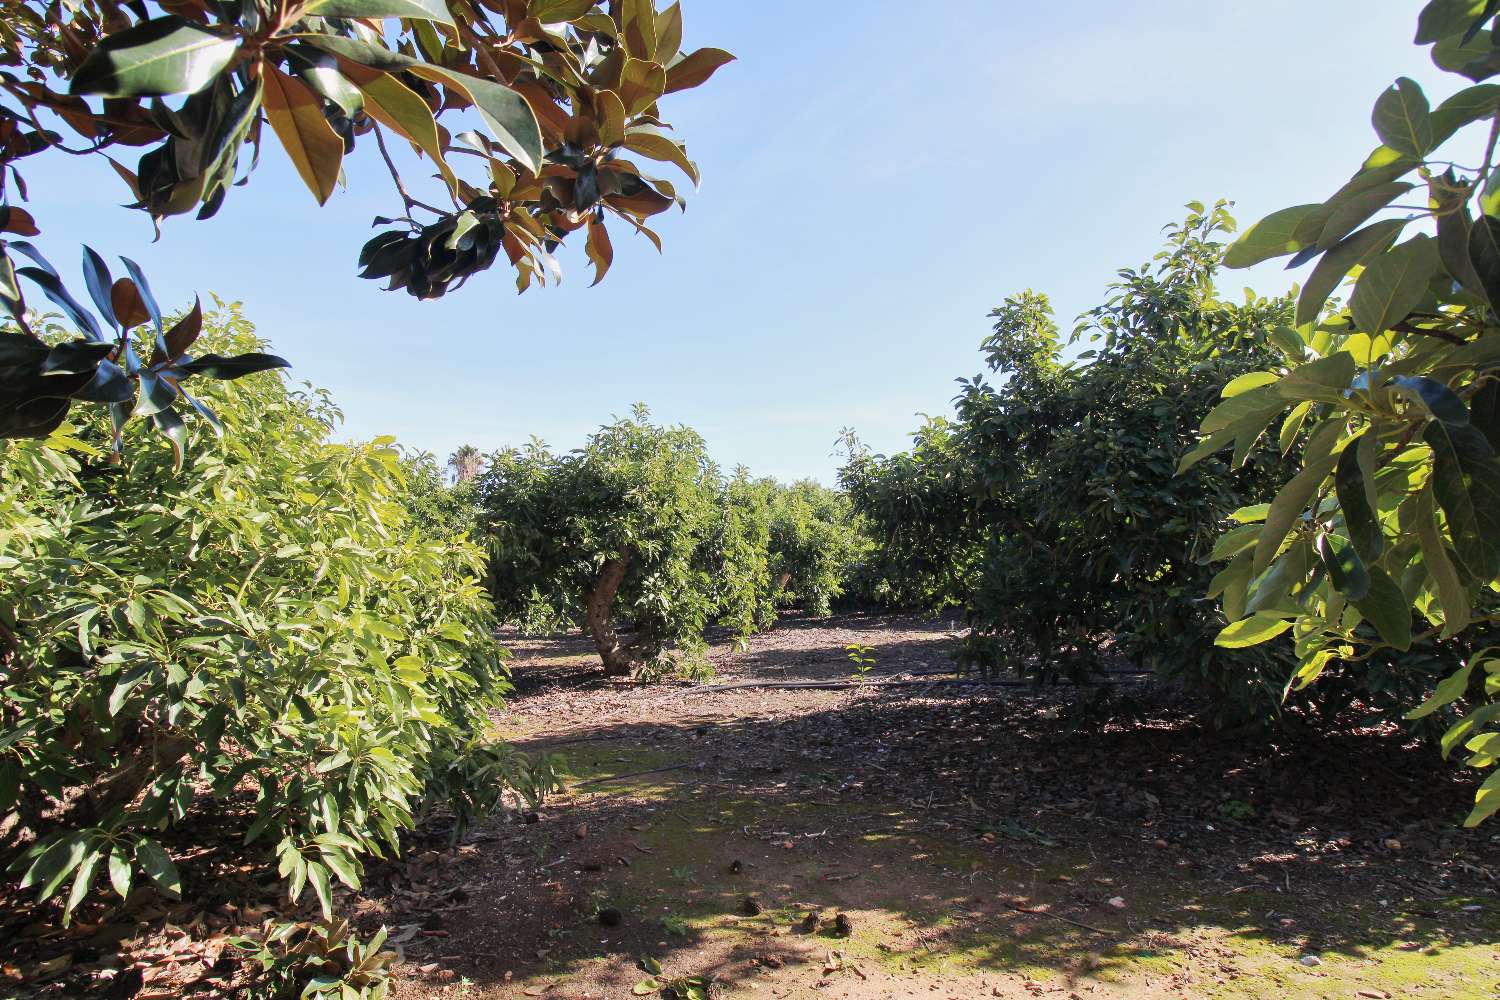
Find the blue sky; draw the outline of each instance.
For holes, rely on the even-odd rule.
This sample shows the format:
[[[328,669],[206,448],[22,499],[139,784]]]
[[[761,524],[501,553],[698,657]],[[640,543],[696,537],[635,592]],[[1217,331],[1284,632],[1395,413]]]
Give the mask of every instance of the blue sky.
[[[1063,323],[1098,302],[1117,268],[1146,261],[1185,201],[1230,198],[1243,225],[1276,208],[1328,196],[1375,144],[1368,113],[1380,90],[1404,73],[1426,84],[1434,104],[1464,81],[1438,73],[1410,41],[1420,3],[1410,0],[1257,0],[1253,3],[951,0],[940,6],[880,0],[851,5],[809,5],[798,0],[683,0],[688,46],[718,45],[740,56],[707,85],[663,105],[705,176],[686,213],[658,217],[666,253],[615,227],[616,266],[596,289],[580,247],[564,254],[565,284],[516,296],[510,271],[498,267],[443,300],[423,303],[355,277],[355,258],[375,215],[400,212],[372,142],[348,161],[349,186],[319,210],[278,147],[270,144],[255,175],[209,223],[170,219],[158,244],[144,215],[119,208],[129,195],[105,163],[56,157],[28,176],[44,249],[73,275],[80,242],[141,261],[164,303],[188,304],[194,291],[236,299],[300,377],[330,388],[345,411],[347,437],[394,433],[406,444],[445,455],[462,442],[488,450],[537,436],[565,450],[639,399],[661,420],[697,427],[719,462],[785,478],[811,476],[833,482],[837,431],[851,425],[875,451],[899,451],[922,413],[947,413],[955,378],[976,373],[990,308],[1028,286],[1050,295]],[[1278,292],[1294,277],[1271,267],[1227,274],[1224,284]]]

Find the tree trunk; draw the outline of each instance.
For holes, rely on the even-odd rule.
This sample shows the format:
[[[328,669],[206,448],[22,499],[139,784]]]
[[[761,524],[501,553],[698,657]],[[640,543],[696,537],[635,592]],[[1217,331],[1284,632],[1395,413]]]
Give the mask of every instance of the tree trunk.
[[[595,643],[604,666],[606,677],[630,676],[639,665],[630,646],[623,641],[611,621],[612,606],[629,566],[629,555],[605,561],[592,590],[586,599],[586,622],[588,631]]]

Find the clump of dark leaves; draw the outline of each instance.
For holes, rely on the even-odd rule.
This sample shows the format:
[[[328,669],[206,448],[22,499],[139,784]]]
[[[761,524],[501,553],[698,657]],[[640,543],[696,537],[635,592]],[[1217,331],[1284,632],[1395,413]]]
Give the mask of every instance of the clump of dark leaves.
[[[383,232],[366,243],[359,256],[360,277],[371,279],[390,278],[389,290],[404,289],[419,299],[438,299],[453,287],[460,286],[470,275],[489,269],[502,247],[504,224],[496,200],[487,196],[474,199],[463,212],[445,216],[425,226]]]

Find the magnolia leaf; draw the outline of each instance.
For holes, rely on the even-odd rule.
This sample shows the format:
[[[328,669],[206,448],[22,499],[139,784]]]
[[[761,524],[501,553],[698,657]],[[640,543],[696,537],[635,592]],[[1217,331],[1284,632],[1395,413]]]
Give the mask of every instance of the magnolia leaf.
[[[736,59],[731,53],[715,48],[702,48],[677,60],[666,70],[666,80],[665,93],[669,94],[697,87],[712,77],[717,70]]]
[[[697,165],[690,160],[681,144],[667,136],[656,128],[648,126],[636,126],[627,130],[624,142],[626,148],[655,160],[672,163],[681,169],[693,182],[696,187],[701,180]]]
[[[452,26],[454,22],[445,2],[441,0],[306,0],[303,6],[303,13],[325,17],[382,19],[387,18],[402,18],[434,21]]]
[[[279,368],[290,368],[290,363],[277,356],[256,352],[252,352],[230,357],[211,353],[172,367],[173,374],[189,375],[202,374],[218,380],[232,380],[248,375]]]
[[[431,110],[423,99],[393,76],[360,66],[346,64],[346,69],[365,98],[365,110],[370,117],[401,135],[430,157],[452,192],[458,192],[458,179],[445,160],[440,134]]]
[[[339,178],[345,143],[332,128],[322,111],[322,100],[304,83],[267,64],[263,68],[265,82],[264,107],[273,129],[304,182],[320,205],[326,202]]]
[[[182,17],[171,15],[146,21],[107,37],[95,46],[72,77],[70,94],[125,98],[159,96],[196,92],[204,88],[228,66],[238,49],[238,41],[214,33]]]
[[[122,329],[130,329],[149,320],[151,315],[135,282],[130,277],[121,277],[113,283],[110,294],[112,309]]]
[[[550,24],[575,21],[594,10],[597,0],[531,0],[527,8],[527,16],[535,19],[544,24]]]
[[[593,285],[597,285],[605,276],[613,263],[613,250],[611,240],[606,227],[602,221],[594,220],[589,223],[586,245],[587,255],[596,268],[596,276]]]
[[[540,173],[544,152],[540,127],[530,105],[522,95],[508,87],[490,80],[422,63],[410,67],[411,73],[458,90],[469,98],[496,142],[508,153],[534,174]]]

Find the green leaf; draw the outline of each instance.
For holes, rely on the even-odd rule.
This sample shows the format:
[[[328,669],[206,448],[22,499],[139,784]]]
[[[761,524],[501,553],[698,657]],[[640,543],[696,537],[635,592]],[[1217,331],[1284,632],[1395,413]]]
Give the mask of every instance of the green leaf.
[[[174,899],[180,897],[182,888],[180,873],[168,854],[153,840],[143,837],[138,841],[135,851],[135,862],[157,890]]]
[[[1280,376],[1273,372],[1267,371],[1251,371],[1238,376],[1229,382],[1221,392],[1221,396],[1227,399],[1253,389],[1268,385],[1277,381]]]
[[[1336,209],[1328,215],[1316,238],[1317,246],[1325,251],[1333,248],[1377,213],[1414,188],[1414,184],[1402,181],[1383,184],[1360,190],[1338,205]]]
[[[1404,651],[1410,648],[1412,639],[1412,609],[1409,600],[1401,589],[1384,570],[1377,567],[1369,567],[1370,584],[1368,593],[1361,599],[1353,602],[1356,608],[1375,628],[1385,642],[1396,649]]]
[[[1335,474],[1335,489],[1353,547],[1365,564],[1374,565],[1383,553],[1384,543],[1374,486],[1376,435],[1367,430],[1355,441],[1350,442],[1339,456]]]
[[[409,69],[414,74],[457,90],[469,98],[498,145],[533,173],[540,173],[545,152],[538,122],[529,104],[522,95],[508,87],[490,80],[464,74],[420,62]]]
[[[625,142],[626,148],[655,160],[672,163],[681,169],[693,182],[695,186],[701,181],[698,168],[687,156],[682,146],[659,130],[650,126],[634,126],[627,130]]]
[[[1293,239],[1298,228],[1307,218],[1323,209],[1322,204],[1308,204],[1283,209],[1273,213],[1248,228],[1226,251],[1223,261],[1224,266],[1231,268],[1245,268],[1272,258],[1296,252],[1306,244]]]
[[[1224,648],[1244,648],[1260,644],[1282,634],[1292,627],[1292,622],[1278,617],[1253,616],[1230,624],[1219,632],[1215,640],[1215,645]]]
[[[1466,41],[1463,34],[1451,35],[1440,40],[1432,49],[1431,58],[1434,64],[1446,71],[1460,73],[1476,83],[1494,74],[1495,70],[1493,60],[1494,50],[1489,29],[1483,29]]]
[[[322,861],[342,883],[352,889],[357,890],[361,888],[361,882],[356,864],[351,856],[340,850],[323,847],[322,852]]]
[[[1473,669],[1479,661],[1479,657],[1471,657],[1466,664],[1438,684],[1433,695],[1418,706],[1404,714],[1405,720],[1417,720],[1428,716],[1463,697],[1468,687]]]
[[[332,898],[329,869],[319,862],[306,862],[306,878],[311,885],[322,910],[325,919],[332,919]]]
[[[1430,482],[1417,496],[1414,514],[1424,566],[1435,583],[1444,619],[1443,638],[1451,638],[1469,625],[1472,609],[1468,592],[1458,574],[1436,524],[1433,491]]]
[[[1500,221],[1486,214],[1473,222],[1469,229],[1468,253],[1470,262],[1485,295],[1493,308],[1500,308]]]
[[[93,883],[98,862],[104,856],[102,851],[94,850],[86,855],[78,867],[69,896],[64,905],[64,924],[69,923],[69,918],[78,905],[82,903]]]
[[[1427,285],[1438,263],[1435,241],[1428,236],[1419,235],[1376,258],[1359,277],[1349,305],[1357,328],[1373,337],[1389,329],[1406,318],[1426,294]]]
[[[1352,545],[1337,545],[1333,538],[1325,535],[1319,538],[1319,552],[1334,588],[1348,600],[1355,601],[1363,599],[1369,593],[1370,577],[1367,568]]]
[[[1328,298],[1353,267],[1364,264],[1368,259],[1387,250],[1399,235],[1406,224],[1404,220],[1394,219],[1378,222],[1347,236],[1322,256],[1305,283],[1298,299],[1295,321],[1298,326],[1317,320]]]
[[[1303,426],[1314,405],[1313,401],[1302,401],[1287,414],[1278,435],[1278,444],[1280,452],[1284,456],[1290,453]]]
[[[1475,827],[1500,809],[1500,770],[1489,776],[1477,792],[1473,809],[1462,824],[1467,828]]]
[[[632,995],[637,996],[646,996],[660,992],[662,988],[658,981],[653,978],[648,978],[640,981],[632,987]]]
[[[1333,354],[1298,366],[1276,384],[1275,391],[1287,400],[1311,400],[1340,404],[1344,403],[1357,371],[1356,359],[1347,351],[1341,350]]]
[[[81,833],[73,833],[61,837],[42,852],[28,869],[20,884],[21,889],[37,887],[39,900],[46,900],[53,895],[69,875],[82,862],[88,847],[87,841]]]
[[[194,93],[204,88],[228,66],[238,49],[238,40],[218,35],[184,18],[172,15],[146,21],[107,37],[96,45],[74,74],[70,87],[71,94],[126,98]]]
[[[405,138],[431,158],[451,192],[458,193],[458,179],[445,160],[441,136],[431,110],[423,99],[389,73],[366,69],[347,49],[361,44],[348,39],[317,36],[308,40],[314,45],[352,60],[347,72],[364,97],[366,114]],[[396,58],[398,54],[362,45],[369,54],[379,53]],[[400,55],[397,67],[404,69],[416,61]]]
[[[545,24],[571,22],[583,17],[593,10],[597,0],[531,0],[527,10],[527,15]]]
[[[1255,549],[1254,570],[1257,574],[1263,572],[1277,555],[1284,540],[1336,463],[1337,456],[1329,454],[1313,461],[1301,470],[1285,485],[1272,502]]]
[[[303,8],[304,13],[327,17],[356,18],[408,18],[434,21],[452,26],[454,22],[446,4],[443,0],[307,0]]]
[[[1393,87],[1384,91],[1376,103],[1372,116],[1372,124],[1385,145],[1404,155],[1421,158],[1432,148],[1433,134],[1430,118],[1430,105],[1420,86],[1410,78],[1400,77]]]
[[[1463,127],[1474,122],[1491,116],[1500,106],[1500,86],[1492,84],[1478,84],[1465,89],[1444,100],[1430,115],[1433,133],[1433,148],[1439,146]]]
[[[1420,13],[1414,43],[1420,45],[1431,44],[1453,35],[1461,35],[1471,27],[1474,21],[1483,14],[1487,0],[1430,0]]]
[[[108,873],[111,885],[116,893],[123,899],[128,898],[131,886],[133,869],[129,859],[126,854],[123,845],[115,844],[110,850],[108,862]]]
[[[1294,588],[1306,580],[1312,565],[1312,550],[1306,540],[1297,540],[1251,585],[1244,611],[1249,614],[1295,610],[1287,607],[1288,600]]]
[[[1455,425],[1433,420],[1424,431],[1423,439],[1433,449],[1433,470],[1431,480],[1435,497],[1446,518],[1453,551],[1476,579],[1487,583],[1500,574],[1500,465],[1484,436],[1472,425]]]

